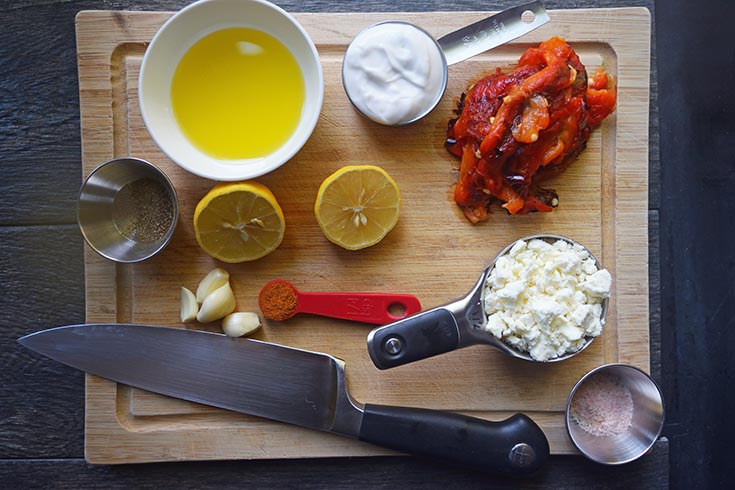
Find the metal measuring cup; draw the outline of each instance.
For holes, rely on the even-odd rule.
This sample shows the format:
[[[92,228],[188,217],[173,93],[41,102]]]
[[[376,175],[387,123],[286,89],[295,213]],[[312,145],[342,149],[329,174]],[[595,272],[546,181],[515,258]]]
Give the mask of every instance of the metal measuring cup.
[[[633,461],[647,454],[661,435],[665,419],[664,398],[660,388],[651,376],[635,366],[617,363],[599,366],[586,374],[575,384],[569,395],[565,411],[565,420],[568,435],[576,448],[586,457],[595,462],[608,465],[618,465]],[[610,376],[628,391],[630,404],[630,425],[621,432],[605,435],[596,435],[586,431],[576,419],[574,412],[575,396],[598,376]],[[614,413],[606,412],[604,417],[613,417]],[[597,392],[595,396],[604,397],[603,393]],[[624,404],[619,400],[618,406]],[[584,398],[590,398],[589,393]]]
[[[77,205],[77,221],[84,239],[93,250],[107,259],[122,263],[135,263],[151,257],[161,251],[172,238],[178,218],[178,203],[176,193],[172,183],[162,171],[150,163],[136,158],[118,158],[102,164],[93,170],[85,180],[80,190]]]
[[[466,296],[445,304],[375,329],[370,332],[367,339],[368,351],[373,363],[380,369],[386,369],[410,363],[473,345],[484,344],[495,348],[512,357],[534,362],[558,362],[569,358],[585,350],[595,338],[588,336],[579,350],[544,361],[538,361],[527,353],[515,349],[485,330],[487,319],[483,302],[486,281],[497,260],[508,252],[519,241],[529,241],[535,239],[541,239],[551,243],[560,240],[582,247],[594,261],[598,269],[602,268],[601,264],[589,250],[574,240],[558,235],[531,235],[515,241],[504,248],[482,272],[478,281]],[[610,299],[604,298],[601,303],[602,310],[601,320],[604,324]]]
[[[380,124],[391,126],[402,126],[418,121],[430,113],[441,102],[448,80],[448,67],[513,40],[551,21],[541,2],[535,1],[508,9],[447,34],[436,40],[422,28],[405,21],[386,21],[375,24],[361,31],[348,47],[343,61],[342,74],[343,87],[353,106],[364,116]],[[371,30],[382,28],[387,25],[402,25],[415,29],[430,41],[428,45],[434,51],[428,55],[440,60],[441,69],[429,75],[434,79],[430,86],[435,87],[435,91],[425,101],[421,109],[414,112],[409,116],[396,122],[389,122],[376,116],[360,95],[365,88],[346,75],[347,63],[352,45],[356,40],[369,35]],[[386,88],[394,81],[386,82]]]

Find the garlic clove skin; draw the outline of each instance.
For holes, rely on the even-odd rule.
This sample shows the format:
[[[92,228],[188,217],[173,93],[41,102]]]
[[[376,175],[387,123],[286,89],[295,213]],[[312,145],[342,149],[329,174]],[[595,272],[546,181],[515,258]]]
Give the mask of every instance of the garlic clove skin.
[[[200,323],[208,323],[223,318],[234,311],[236,304],[234,294],[230,286],[229,281],[207,296],[201,306],[196,318]]]
[[[256,313],[250,312],[235,312],[225,317],[222,322],[222,328],[225,334],[230,337],[240,337],[250,334],[259,328],[261,324],[260,319]]]
[[[199,311],[199,305],[193,292],[184,287],[181,287],[181,307],[180,312],[181,322],[189,322],[195,320]]]
[[[221,268],[216,268],[212,270],[202,279],[197,288],[196,295],[196,299],[200,304],[204,302],[207,297],[216,290],[225,284],[229,282],[229,273],[225,270]]]

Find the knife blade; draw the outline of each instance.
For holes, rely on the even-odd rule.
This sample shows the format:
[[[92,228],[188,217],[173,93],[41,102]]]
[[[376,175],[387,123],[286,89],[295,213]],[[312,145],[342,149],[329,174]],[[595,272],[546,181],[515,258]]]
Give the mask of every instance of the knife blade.
[[[22,345],[59,362],[104,378],[161,394],[323,431],[333,432],[403,452],[435,458],[485,471],[518,476],[530,475],[542,466],[549,454],[548,442],[542,430],[528,416],[517,414],[503,421],[494,422],[444,411],[358,403],[348,394],[343,360],[326,354],[303,350],[245,338],[231,338],[220,334],[169,327],[125,324],[87,324],[57,327],[25,336],[18,340]]]

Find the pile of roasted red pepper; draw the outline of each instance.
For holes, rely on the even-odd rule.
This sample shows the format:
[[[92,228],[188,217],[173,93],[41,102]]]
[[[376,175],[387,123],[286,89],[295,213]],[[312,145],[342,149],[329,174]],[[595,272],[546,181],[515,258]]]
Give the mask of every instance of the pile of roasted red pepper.
[[[486,220],[491,204],[498,201],[510,214],[524,214],[535,211],[549,212],[559,203],[555,190],[540,187],[539,182],[562,173],[584,148],[592,130],[616,108],[616,88],[601,68],[589,82],[586,70],[573,49],[562,38],[554,37],[535,48],[530,48],[522,55],[516,68],[508,74],[500,69],[476,82],[460,99],[457,118],[450,121],[446,146],[451,153],[462,158],[454,199],[471,222]]]

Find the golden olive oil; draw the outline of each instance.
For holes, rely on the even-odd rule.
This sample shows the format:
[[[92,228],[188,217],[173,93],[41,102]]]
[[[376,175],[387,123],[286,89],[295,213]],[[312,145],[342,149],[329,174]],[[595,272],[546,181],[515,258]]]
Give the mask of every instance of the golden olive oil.
[[[195,43],[181,59],[172,79],[171,96],[174,116],[187,139],[202,152],[216,158],[233,160],[262,157],[276,150],[290,137],[298,125],[304,103],[305,93],[304,79],[297,61],[287,47],[270,35],[258,30],[246,28],[228,28],[210,34]]]

